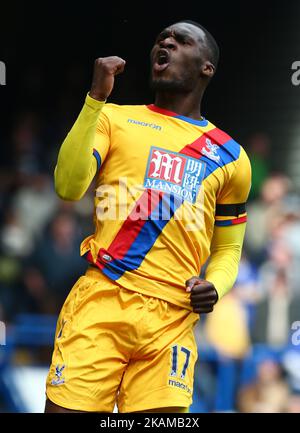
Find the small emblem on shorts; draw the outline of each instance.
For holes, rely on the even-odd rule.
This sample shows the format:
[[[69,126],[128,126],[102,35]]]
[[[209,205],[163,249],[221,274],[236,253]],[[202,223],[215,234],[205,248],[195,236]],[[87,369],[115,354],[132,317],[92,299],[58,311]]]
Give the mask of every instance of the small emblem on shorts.
[[[54,385],[60,385],[65,383],[65,378],[62,377],[63,371],[65,369],[65,365],[60,366],[58,363],[55,368],[55,374],[56,378],[51,380],[51,384]]]

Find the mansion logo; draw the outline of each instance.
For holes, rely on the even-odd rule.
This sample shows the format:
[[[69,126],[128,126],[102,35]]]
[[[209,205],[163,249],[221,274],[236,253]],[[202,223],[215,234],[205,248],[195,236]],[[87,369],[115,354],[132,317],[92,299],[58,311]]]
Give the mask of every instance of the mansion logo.
[[[144,183],[145,188],[171,193],[175,196],[188,202],[194,204],[197,198],[199,189],[205,174],[205,163],[186,155],[151,146]]]
[[[156,147],[151,147],[147,163],[143,184],[133,184],[125,177],[120,177],[117,185],[111,185],[101,184],[96,190],[96,216],[99,221],[110,220],[136,220],[168,221],[172,219],[181,221],[187,231],[197,231],[205,226],[204,211],[204,189],[202,185],[206,169],[206,163],[187,155]],[[206,149],[210,156],[217,158],[214,149]]]

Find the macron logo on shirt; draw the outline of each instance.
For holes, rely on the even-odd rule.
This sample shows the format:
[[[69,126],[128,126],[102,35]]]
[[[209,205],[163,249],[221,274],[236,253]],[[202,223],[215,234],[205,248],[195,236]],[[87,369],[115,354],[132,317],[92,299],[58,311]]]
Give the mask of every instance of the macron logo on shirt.
[[[163,128],[159,125],[152,123],[145,122],[129,118],[128,117],[127,122],[130,123],[141,126],[145,127],[149,127],[153,129],[155,129],[161,131],[162,129]]]

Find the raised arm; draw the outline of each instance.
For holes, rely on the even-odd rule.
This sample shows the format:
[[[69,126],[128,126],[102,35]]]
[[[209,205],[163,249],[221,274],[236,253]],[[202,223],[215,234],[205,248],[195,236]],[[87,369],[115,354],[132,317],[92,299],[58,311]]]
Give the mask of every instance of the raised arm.
[[[76,121],[64,141],[60,149],[54,175],[56,192],[63,200],[79,200],[84,195],[101,164],[104,160],[108,151],[110,138],[107,125],[108,121],[107,116],[101,113],[103,107],[114,86],[114,76],[124,71],[125,61],[117,56],[96,59],[94,69],[93,79],[91,89],[86,98],[85,103]]]

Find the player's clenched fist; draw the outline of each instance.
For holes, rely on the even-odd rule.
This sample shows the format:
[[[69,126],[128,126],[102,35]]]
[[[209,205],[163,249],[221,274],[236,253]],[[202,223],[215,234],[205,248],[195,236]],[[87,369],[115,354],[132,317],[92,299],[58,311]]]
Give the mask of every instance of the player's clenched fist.
[[[193,308],[194,312],[199,314],[212,312],[214,306],[218,300],[218,295],[216,290],[214,286],[211,282],[204,280],[198,277],[193,277],[186,281],[186,291],[190,293],[190,303]]]
[[[113,88],[114,84],[114,79],[115,75],[122,73],[124,69],[126,61],[121,58],[116,56],[111,56],[109,57],[99,58],[95,60],[93,76],[92,85],[89,94],[92,98],[99,100],[103,100],[107,99],[111,92]]]

